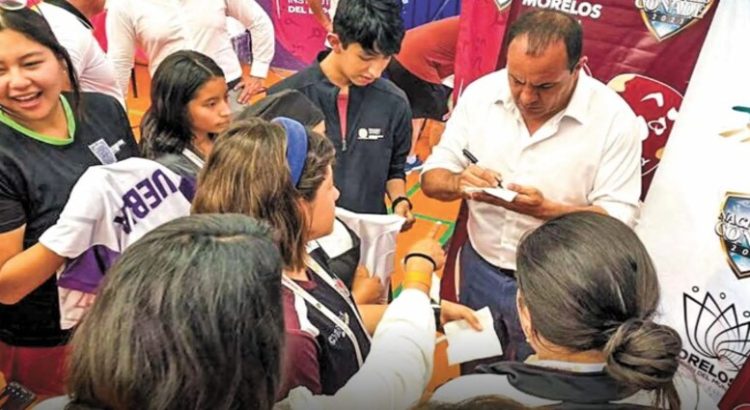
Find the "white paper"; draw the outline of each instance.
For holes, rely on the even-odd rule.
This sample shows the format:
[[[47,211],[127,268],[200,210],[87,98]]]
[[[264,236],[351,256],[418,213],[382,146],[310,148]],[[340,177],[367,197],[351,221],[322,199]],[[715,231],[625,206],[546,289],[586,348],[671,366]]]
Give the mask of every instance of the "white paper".
[[[371,276],[380,278],[381,282],[384,286],[384,299],[387,295],[391,276],[394,270],[395,263],[396,239],[406,219],[400,215],[360,214],[336,207],[336,214],[345,224],[359,236],[361,242],[359,263],[367,268]]]
[[[512,202],[515,198],[517,196],[517,192],[506,189],[501,187],[491,188],[465,187],[464,191],[468,193],[479,192],[483,192],[496,197],[503,200],[507,202]]]
[[[452,365],[489,357],[498,356],[503,355],[503,350],[493,325],[493,321],[489,306],[475,312],[475,314],[479,320],[483,329],[482,331],[477,331],[471,327],[466,320],[460,320],[446,323],[443,327],[448,343],[447,352],[448,364]]]

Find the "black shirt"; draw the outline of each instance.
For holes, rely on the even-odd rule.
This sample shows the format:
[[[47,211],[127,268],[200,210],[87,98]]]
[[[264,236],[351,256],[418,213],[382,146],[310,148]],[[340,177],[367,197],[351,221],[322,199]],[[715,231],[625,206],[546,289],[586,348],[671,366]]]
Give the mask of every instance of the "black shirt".
[[[387,180],[405,178],[404,164],[411,147],[411,111],[405,94],[388,80],[380,79],[364,87],[349,85],[346,142],[346,150],[342,150],[341,131],[337,103],[340,88],[330,82],[317,63],[271,87],[269,95],[288,89],[296,89],[304,94],[324,112],[327,135],[336,148],[336,165],[334,171],[334,182],[341,194],[336,205],[355,212],[381,214],[386,213],[384,198]]]
[[[307,306],[307,317],[312,325],[319,330],[319,334],[315,337],[319,347],[318,356],[321,389],[321,394],[332,395],[345,385],[360,368],[353,343],[338,326],[308,302],[304,301]],[[342,289],[336,289],[332,287],[323,279],[312,271],[307,270],[311,281],[296,282],[321,304],[330,310],[345,323],[354,334],[364,360],[369,353],[371,345],[369,337],[357,318],[359,313],[353,310],[346,299],[354,305],[351,294],[344,290],[345,285],[341,283]],[[333,279],[338,279],[332,274]]]
[[[7,117],[0,121],[0,232],[8,232],[26,225],[23,241],[24,250],[36,244],[42,233],[56,222],[67,201],[70,191],[78,179],[89,166],[113,162],[137,155],[138,151],[127,117],[121,105],[111,97],[95,93],[83,93],[80,108],[81,116],[75,116],[75,131],[73,141],[62,145],[55,145],[33,137],[26,132],[8,125]],[[15,305],[0,305],[0,341],[15,346],[53,346],[67,341],[67,332],[60,330],[59,305],[55,275]],[[64,94],[73,106],[72,95]],[[70,118],[75,113],[66,110]]]

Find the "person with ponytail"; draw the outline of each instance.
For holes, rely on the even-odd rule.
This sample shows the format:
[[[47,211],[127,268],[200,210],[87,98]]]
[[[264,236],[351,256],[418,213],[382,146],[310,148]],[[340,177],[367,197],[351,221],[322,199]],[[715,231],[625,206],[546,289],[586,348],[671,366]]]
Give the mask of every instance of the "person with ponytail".
[[[525,405],[573,408],[627,408],[702,409],[716,408],[708,397],[700,392],[692,380],[678,376],[679,358],[682,347],[680,335],[670,327],[653,322],[660,298],[659,284],[653,263],[643,244],[629,227],[612,217],[591,212],[575,212],[550,220],[526,236],[519,245],[516,274],[518,282],[517,303],[521,324],[528,341],[536,353],[523,362],[502,362],[480,367],[480,374],[464,376],[443,385],[432,398],[436,401],[457,402],[467,398],[490,394],[504,395]]]

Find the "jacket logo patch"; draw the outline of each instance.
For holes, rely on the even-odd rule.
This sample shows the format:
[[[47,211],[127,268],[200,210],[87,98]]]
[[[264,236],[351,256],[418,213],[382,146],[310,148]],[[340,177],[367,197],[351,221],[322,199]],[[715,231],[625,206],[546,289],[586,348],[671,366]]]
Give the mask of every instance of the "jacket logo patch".
[[[384,138],[381,128],[360,128],[357,135],[359,140],[378,140]]]

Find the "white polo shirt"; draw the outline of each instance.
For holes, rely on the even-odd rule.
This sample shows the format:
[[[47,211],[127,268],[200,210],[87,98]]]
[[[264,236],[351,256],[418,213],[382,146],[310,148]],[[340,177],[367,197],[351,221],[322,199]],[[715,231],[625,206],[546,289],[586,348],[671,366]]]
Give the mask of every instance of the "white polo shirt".
[[[260,5],[253,0],[109,0],[106,24],[108,43],[108,54],[115,67],[118,81],[126,93],[137,45],[141,47],[149,59],[149,69],[152,76],[158,66],[168,55],[183,49],[195,50],[209,56],[221,67],[228,82],[242,77],[242,67],[233,49],[226,22],[228,15],[239,21],[251,32],[253,57],[251,75],[266,78],[274,52],[274,32],[271,20]]]
[[[116,80],[114,67],[96,40],[92,32],[81,23],[76,16],[64,9],[42,1],[37,6],[41,14],[49,24],[55,36],[60,43],[67,50],[76,71],[82,91],[97,92],[109,95],[115,98],[124,106],[124,98],[121,89]]]
[[[478,165],[500,173],[506,182],[535,187],[549,200],[576,206],[600,206],[613,216],[631,226],[636,223],[641,186],[640,166],[641,146],[636,117],[625,101],[601,82],[581,73],[568,107],[547,121],[535,134],[531,136],[511,96],[506,69],[479,78],[466,89],[447,124],[444,134],[426,162],[422,172],[440,168],[459,173],[470,164],[461,152],[465,147],[479,159]],[[542,220],[507,210],[502,207],[476,201],[469,201],[468,233],[472,245],[483,258],[492,264],[507,269],[516,269],[515,252],[522,235],[540,225]]]

